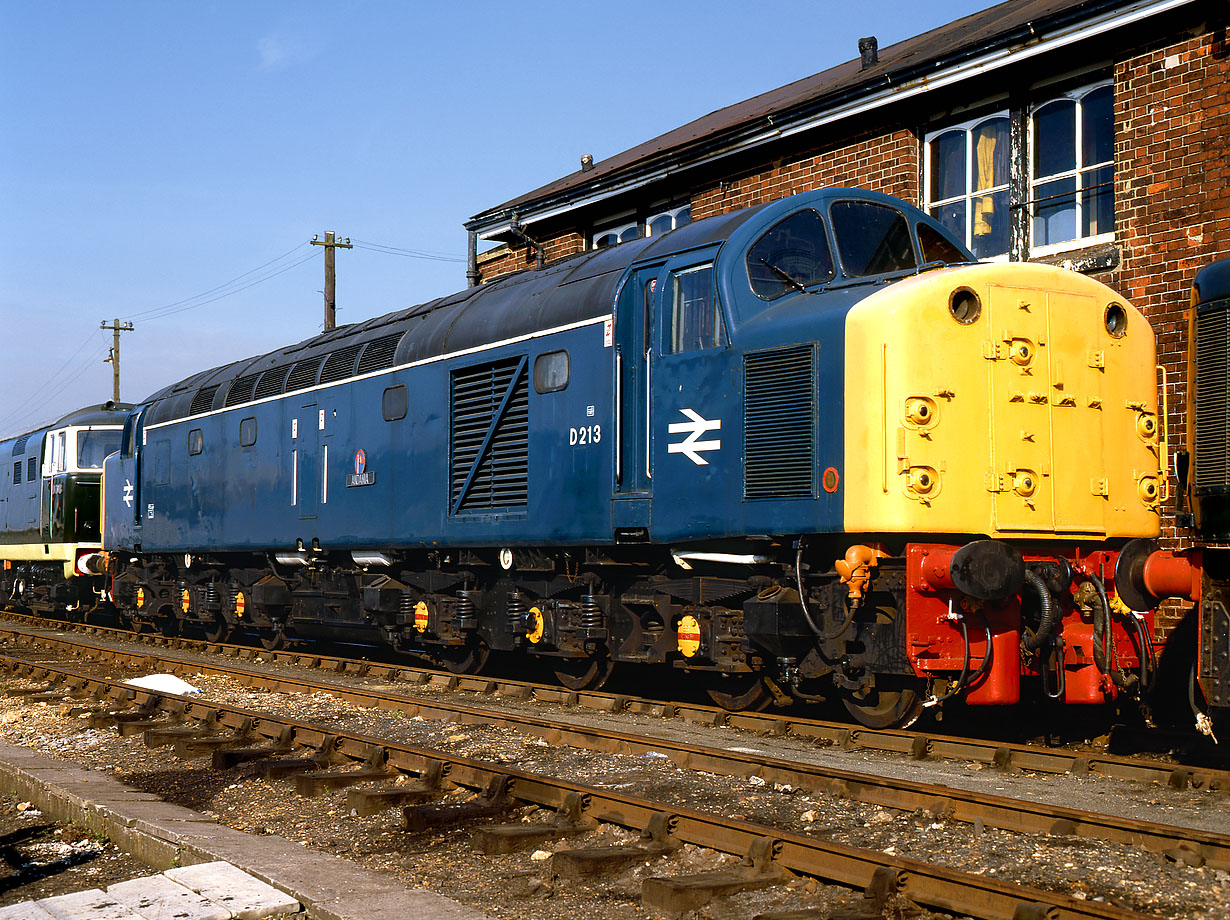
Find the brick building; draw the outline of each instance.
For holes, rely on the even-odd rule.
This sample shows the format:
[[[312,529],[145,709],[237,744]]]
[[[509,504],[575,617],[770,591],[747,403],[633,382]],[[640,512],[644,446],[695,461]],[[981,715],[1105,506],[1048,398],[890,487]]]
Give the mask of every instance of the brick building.
[[[820,186],[862,186],[900,196],[937,216],[967,242],[979,258],[1059,262],[1095,276],[1132,300],[1154,324],[1166,377],[1172,449],[1185,443],[1186,317],[1188,286],[1197,269],[1230,251],[1230,4],[1208,0],[1012,0],[885,49],[863,39],[859,57],[784,87],[727,107],[600,162],[583,162],[581,170],[475,216],[467,223],[474,255],[478,238],[503,243],[471,262],[472,282],[583,251]]]

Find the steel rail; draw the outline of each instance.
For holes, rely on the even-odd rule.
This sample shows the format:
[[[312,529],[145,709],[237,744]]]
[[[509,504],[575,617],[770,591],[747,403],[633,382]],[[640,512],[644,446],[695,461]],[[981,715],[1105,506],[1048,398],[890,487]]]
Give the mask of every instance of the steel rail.
[[[757,776],[769,782],[823,792],[903,811],[926,810],[939,817],[970,823],[980,820],[986,825],[1025,834],[1051,834],[1087,837],[1181,855],[1189,861],[1198,856],[1215,868],[1230,869],[1230,835],[1092,812],[1069,807],[860,772],[595,727],[578,725],[412,696],[406,696],[296,677],[165,656],[157,657],[96,646],[57,636],[31,636],[36,644],[66,649],[86,658],[100,655],[131,664],[144,664],[172,672],[217,674],[263,690],[310,694],[324,692],[354,705],[467,724],[498,725],[538,737],[549,742],[602,752],[626,754],[663,753],[679,767],[730,776]]]
[[[431,750],[231,706],[194,700],[123,684],[70,669],[2,655],[0,666],[32,678],[68,683],[75,692],[167,714],[176,720],[199,719],[236,732],[236,739],[258,737],[281,744],[288,742],[355,762],[371,763],[378,753],[387,766],[402,773],[424,774],[439,768],[449,783],[478,790],[491,788],[494,781],[503,777],[514,799],[563,812],[574,801],[579,801],[583,817],[644,832],[654,823],[664,824],[674,842],[692,844],[743,857],[755,851],[770,853],[774,867],[857,889],[867,889],[880,869],[892,872],[895,889],[917,904],[989,920],[1011,920],[1025,916],[1059,920],[1139,920],[1151,916],[1106,903],[1085,900],[869,850],[818,840],[801,834],[592,787]]]
[[[149,642],[159,647],[222,654],[251,661],[258,657],[271,662],[396,681],[442,684],[454,690],[531,697],[546,702],[612,711],[624,711],[735,727],[762,734],[786,734],[846,749],[859,749],[906,755],[917,759],[936,758],[978,763],[1000,769],[1059,774],[1094,774],[1171,787],[1230,790],[1230,770],[1207,767],[1196,768],[1157,760],[1095,752],[1079,752],[920,731],[869,728],[778,713],[728,712],[717,707],[683,702],[670,702],[596,691],[577,691],[526,681],[479,675],[457,675],[412,665],[345,658],[295,650],[269,650],[247,646],[137,633],[93,625],[81,627],[87,633]],[[30,617],[54,629],[65,629],[65,623],[40,617]],[[0,633],[20,629],[0,626]]]

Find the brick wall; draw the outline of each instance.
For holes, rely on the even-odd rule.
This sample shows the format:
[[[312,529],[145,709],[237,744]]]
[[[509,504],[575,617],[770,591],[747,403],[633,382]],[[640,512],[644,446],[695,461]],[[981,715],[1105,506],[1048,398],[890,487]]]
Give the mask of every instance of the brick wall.
[[[852,141],[839,146],[806,152],[773,163],[765,169],[697,191],[692,197],[692,218],[698,219],[775,200],[812,189],[837,186],[859,187],[887,193],[914,203],[919,202],[919,143],[911,131],[899,129]]]
[[[480,256],[479,264],[482,281],[487,281],[504,274],[528,268],[533,268],[536,264],[536,253],[527,246],[510,247],[487,258]],[[545,262],[550,262],[563,257],[585,251],[587,239],[575,230],[548,237],[540,240],[544,246]]]

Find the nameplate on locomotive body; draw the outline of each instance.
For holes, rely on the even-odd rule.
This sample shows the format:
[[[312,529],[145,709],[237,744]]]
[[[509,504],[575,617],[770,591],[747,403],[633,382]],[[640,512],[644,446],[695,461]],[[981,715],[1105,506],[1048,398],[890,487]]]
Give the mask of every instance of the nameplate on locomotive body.
[[[365,471],[361,473],[351,474],[346,475],[346,487],[366,486],[374,484],[376,480],[376,474],[372,471]]]

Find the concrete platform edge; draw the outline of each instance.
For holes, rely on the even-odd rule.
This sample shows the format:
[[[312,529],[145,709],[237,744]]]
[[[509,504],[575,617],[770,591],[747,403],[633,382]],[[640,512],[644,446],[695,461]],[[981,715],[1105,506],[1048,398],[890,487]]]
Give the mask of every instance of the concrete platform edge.
[[[132,789],[105,774],[47,758],[26,748],[0,742],[0,788],[58,821],[75,824],[115,842],[118,847],[158,872],[174,866],[223,860],[298,899],[314,920],[416,920],[483,920],[486,915],[424,889],[412,889],[382,875],[276,835],[252,835],[221,825],[211,818]]]

